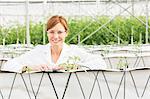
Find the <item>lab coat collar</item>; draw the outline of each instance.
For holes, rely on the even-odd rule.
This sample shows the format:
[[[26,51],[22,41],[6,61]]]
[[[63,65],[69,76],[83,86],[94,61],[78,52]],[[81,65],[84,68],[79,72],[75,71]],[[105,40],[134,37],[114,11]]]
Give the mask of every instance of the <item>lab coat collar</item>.
[[[51,46],[49,42],[46,46],[45,51],[44,49],[45,52],[44,53],[46,54],[47,60],[49,65],[58,65],[62,63],[63,61],[64,63],[64,59],[67,54],[69,50],[69,45],[68,45],[65,43],[63,43],[63,48],[59,58],[56,63],[57,64],[53,63],[51,55],[51,51],[50,50]]]

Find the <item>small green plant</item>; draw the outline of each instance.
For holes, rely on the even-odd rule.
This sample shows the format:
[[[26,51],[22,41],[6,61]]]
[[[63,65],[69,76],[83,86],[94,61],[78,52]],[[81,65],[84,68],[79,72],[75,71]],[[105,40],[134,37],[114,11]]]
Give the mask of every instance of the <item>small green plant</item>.
[[[69,58],[66,63],[65,63],[58,65],[62,68],[64,69],[62,70],[68,71],[73,70],[77,70],[79,66],[78,63],[80,61],[80,57],[76,56],[72,56],[74,57],[69,57]]]
[[[128,63],[123,61],[123,59],[121,58],[118,63],[117,65],[117,69],[123,70],[124,69],[128,68]]]
[[[24,66],[22,70],[22,72],[25,72],[30,73],[32,70],[32,68],[27,66]]]

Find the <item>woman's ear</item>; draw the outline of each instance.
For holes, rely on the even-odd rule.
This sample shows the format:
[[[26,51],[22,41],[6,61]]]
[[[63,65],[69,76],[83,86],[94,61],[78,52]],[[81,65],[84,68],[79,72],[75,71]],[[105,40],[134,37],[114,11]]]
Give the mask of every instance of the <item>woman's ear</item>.
[[[67,29],[66,34],[66,38],[68,36],[69,32]]]
[[[68,36],[68,32],[66,32],[66,38]]]

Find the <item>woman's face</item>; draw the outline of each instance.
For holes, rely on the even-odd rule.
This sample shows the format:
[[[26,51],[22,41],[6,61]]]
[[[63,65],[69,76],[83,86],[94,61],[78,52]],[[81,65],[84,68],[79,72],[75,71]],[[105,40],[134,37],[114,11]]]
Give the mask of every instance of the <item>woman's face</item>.
[[[66,31],[64,27],[61,23],[56,24],[53,28],[52,28],[47,31],[48,35],[47,33],[49,41],[49,42],[51,45],[52,46],[57,45],[58,46],[62,46],[63,42],[64,42],[67,35]]]

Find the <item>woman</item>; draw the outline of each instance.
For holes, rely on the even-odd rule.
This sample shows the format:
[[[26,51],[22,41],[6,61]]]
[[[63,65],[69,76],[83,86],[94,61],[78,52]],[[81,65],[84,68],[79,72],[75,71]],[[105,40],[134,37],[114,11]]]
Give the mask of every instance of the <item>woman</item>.
[[[64,17],[56,15],[50,18],[47,23],[47,34],[49,42],[49,44],[45,45],[38,46],[34,49],[22,55],[7,62],[4,65],[1,70],[4,71],[10,71],[22,73],[24,67],[30,68],[31,70],[36,71],[46,71],[56,69],[63,69],[70,66],[75,66],[78,68],[79,68],[78,66],[84,66],[91,69],[95,69],[106,68],[106,65],[104,61],[100,55],[93,55],[80,48],[79,48],[76,46],[70,46],[64,43],[66,36],[67,38],[68,32],[68,25],[66,20]]]

